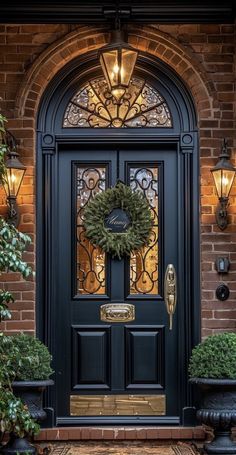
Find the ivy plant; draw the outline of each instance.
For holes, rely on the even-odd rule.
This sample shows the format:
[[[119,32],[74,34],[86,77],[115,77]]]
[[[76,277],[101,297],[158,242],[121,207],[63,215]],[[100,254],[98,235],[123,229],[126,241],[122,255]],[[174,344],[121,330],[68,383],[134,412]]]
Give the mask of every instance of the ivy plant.
[[[11,390],[3,388],[4,389],[0,389],[0,431],[3,435],[5,432],[12,433],[21,438],[25,437],[27,435],[34,435],[38,433],[40,429],[39,425],[32,419],[30,415],[26,406],[22,402],[19,398],[16,398]]]
[[[32,272],[31,268],[22,258],[23,253],[27,247],[31,240],[29,236],[21,232],[14,226],[5,221],[1,215],[0,217],[0,272],[20,272],[24,278],[28,277]],[[6,123],[6,119],[0,112],[0,183],[4,184],[6,177],[6,172],[5,159],[8,149],[5,136],[6,132],[5,127]],[[8,308],[8,304],[13,301],[12,295],[8,292],[0,290],[0,321],[11,317],[10,312]]]
[[[191,378],[203,378],[226,379],[236,379],[236,333],[222,333],[214,335],[208,337],[193,349],[189,365],[189,373]]]
[[[31,417],[27,408],[20,399],[15,397],[13,393],[11,383],[15,376],[14,364],[11,359],[20,359],[21,353],[14,344],[12,337],[7,336],[0,332],[0,434],[1,440],[6,432],[13,432],[16,436],[21,437],[28,435],[37,434],[39,430],[39,426]],[[30,237],[22,233],[14,226],[6,222],[2,216],[0,216],[0,272],[20,272],[24,278],[28,277],[32,272],[31,268],[23,259],[23,253],[30,242]],[[4,184],[6,177],[5,157],[8,150],[5,134],[6,119],[0,112],[0,184]],[[9,291],[0,290],[0,321],[11,318],[11,314],[8,306],[14,299]]]

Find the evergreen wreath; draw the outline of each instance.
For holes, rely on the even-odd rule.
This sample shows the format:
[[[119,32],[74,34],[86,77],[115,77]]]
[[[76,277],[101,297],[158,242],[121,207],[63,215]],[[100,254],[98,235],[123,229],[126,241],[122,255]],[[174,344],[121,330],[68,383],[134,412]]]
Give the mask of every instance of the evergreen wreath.
[[[95,245],[99,247],[105,252],[109,253],[114,257],[120,258],[124,255],[130,255],[132,251],[136,250],[148,243],[149,238],[152,225],[151,211],[148,202],[143,194],[139,191],[133,192],[129,186],[119,182],[115,186],[95,195],[88,203],[84,210],[84,223],[87,238]],[[107,217],[112,211],[112,210],[119,208],[125,211],[130,220],[130,223],[126,231],[121,233],[111,232],[105,225],[105,221]]]

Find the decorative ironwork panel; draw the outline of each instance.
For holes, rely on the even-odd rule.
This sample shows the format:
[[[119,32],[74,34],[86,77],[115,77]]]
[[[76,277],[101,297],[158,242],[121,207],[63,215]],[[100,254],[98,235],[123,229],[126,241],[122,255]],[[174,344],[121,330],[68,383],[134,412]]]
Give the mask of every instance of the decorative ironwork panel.
[[[159,260],[158,235],[159,231],[158,220],[158,166],[154,167],[142,168],[130,168],[130,185],[133,191],[142,191],[149,202],[152,214],[153,225],[150,237],[150,241],[148,246],[143,247],[139,250],[131,254],[130,261],[130,294],[158,294],[158,268]]]
[[[172,127],[172,120],[169,108],[164,98],[160,95],[156,89],[140,78],[133,78],[130,83],[128,88],[121,100],[118,103],[109,90],[106,80],[102,78],[97,78],[86,83],[73,97],[70,101],[65,111],[63,122],[63,127],[70,128],[87,127],[96,128],[108,128],[112,127],[117,128],[165,127],[169,128]]]
[[[77,284],[77,294],[106,294],[105,271],[105,253],[99,248],[92,245],[85,235],[84,222],[84,209],[90,199],[100,192],[106,190],[106,167],[92,167],[88,168],[82,167],[77,167],[77,221],[77,248],[76,252]]]

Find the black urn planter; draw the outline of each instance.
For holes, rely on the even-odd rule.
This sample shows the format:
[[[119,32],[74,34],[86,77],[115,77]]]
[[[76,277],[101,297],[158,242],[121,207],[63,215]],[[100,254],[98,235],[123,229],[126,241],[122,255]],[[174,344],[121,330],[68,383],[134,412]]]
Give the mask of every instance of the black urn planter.
[[[205,444],[204,449],[207,454],[216,455],[218,454],[225,455],[229,454],[236,455],[236,444],[232,439],[231,431],[232,427],[236,426],[236,380],[224,379],[214,379],[194,378],[189,381],[193,384],[197,384],[199,388],[200,386],[201,396],[200,408],[197,412],[197,419],[202,423],[214,429],[214,437],[211,443]]]
[[[49,380],[33,381],[14,381],[12,384],[14,396],[21,398],[22,402],[27,406],[32,418],[36,419],[39,423],[46,419],[47,415],[43,408],[43,393],[46,387],[54,384],[53,380],[47,379]]]
[[[10,438],[7,444],[6,444],[0,448],[0,453],[3,455],[16,455],[20,454],[34,455],[38,454],[34,446],[32,446],[26,438],[21,438],[17,436],[13,433],[11,433]]]

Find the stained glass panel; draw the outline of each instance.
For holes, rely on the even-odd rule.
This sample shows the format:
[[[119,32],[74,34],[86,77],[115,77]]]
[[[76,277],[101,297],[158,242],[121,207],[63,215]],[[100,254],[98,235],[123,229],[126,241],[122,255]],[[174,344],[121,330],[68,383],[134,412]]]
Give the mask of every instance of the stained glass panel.
[[[73,97],[66,108],[63,121],[63,127],[68,128],[88,127],[95,128],[120,128],[163,127],[168,128],[172,127],[172,120],[169,108],[165,100],[157,90],[140,78],[134,77],[131,81],[129,86],[125,94],[118,103],[109,90],[106,80],[102,78],[97,78],[86,83]]]
[[[150,238],[150,242],[148,246],[143,247],[139,250],[131,254],[130,261],[130,294],[151,294],[158,295],[158,258],[159,254],[158,247],[158,235],[159,231],[158,222],[158,167],[145,167],[141,168],[130,168],[130,185],[133,191],[142,191],[149,202],[152,214],[153,225]]]
[[[77,294],[106,294],[105,255],[100,248],[98,248],[91,244],[85,235],[85,230],[83,225],[84,221],[84,209],[90,199],[100,192],[106,189],[106,167],[93,167],[89,168],[83,167],[77,167],[77,248],[76,252],[77,284]]]

